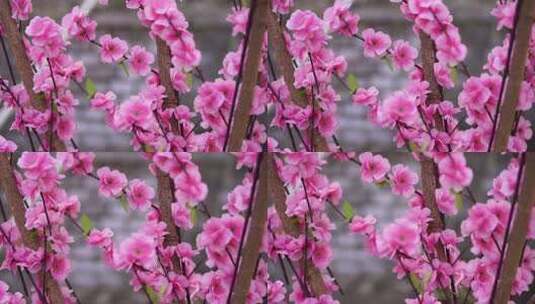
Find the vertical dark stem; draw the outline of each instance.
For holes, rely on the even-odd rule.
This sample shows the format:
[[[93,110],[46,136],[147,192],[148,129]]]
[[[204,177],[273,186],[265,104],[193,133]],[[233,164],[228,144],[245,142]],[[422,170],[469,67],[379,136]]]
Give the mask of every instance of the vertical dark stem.
[[[263,237],[266,226],[268,203],[268,187],[267,183],[268,169],[268,165],[271,159],[270,154],[263,152],[257,155],[257,162],[250,194],[249,203],[242,231],[236,260],[236,264],[229,291],[227,303],[245,303],[245,302],[253,276]],[[234,291],[234,286],[239,286],[238,290]]]
[[[504,247],[505,255],[501,263],[503,268],[499,276],[495,293],[491,298],[491,302],[497,304],[504,304],[509,301],[513,284],[523,252],[524,246],[529,228],[529,224],[535,202],[535,153],[530,152],[525,155],[525,164],[522,176],[517,182],[520,186],[516,210],[511,209],[510,213],[514,213],[514,218],[512,224],[508,242],[501,247]]]
[[[232,152],[239,151],[246,136],[247,126],[254,97],[255,87],[257,83],[259,66],[262,59],[262,49],[267,23],[267,16],[269,8],[269,0],[252,0],[247,28],[247,32],[243,44],[243,48],[240,63],[240,70],[234,92],[228,124],[223,150],[226,151],[228,143],[228,150]],[[239,98],[237,106],[236,103],[236,98]],[[239,86],[243,77],[243,83]]]
[[[502,80],[500,95],[495,113],[493,127],[489,144],[488,151],[503,152],[507,151],[508,140],[513,129],[515,115],[522,83],[525,75],[525,66],[528,56],[531,31],[535,12],[535,1],[530,0],[526,1],[522,0],[518,0],[515,15],[515,25],[511,34],[507,63]]]

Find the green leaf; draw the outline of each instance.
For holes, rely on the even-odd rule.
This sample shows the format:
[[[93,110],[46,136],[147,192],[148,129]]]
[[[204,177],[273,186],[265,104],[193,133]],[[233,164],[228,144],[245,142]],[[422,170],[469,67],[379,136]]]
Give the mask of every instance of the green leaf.
[[[96,92],[96,87],[94,82],[90,78],[86,78],[85,85],[85,90],[88,98],[93,98]]]
[[[356,76],[353,74],[349,74],[346,79],[347,86],[348,86],[352,93],[356,92],[358,90],[359,86],[358,80]]]
[[[423,291],[423,286],[422,282],[414,273],[410,273],[409,276],[409,280],[410,280],[412,284],[418,292],[420,295]]]
[[[307,98],[306,91],[304,89],[301,89],[297,90],[297,92],[301,98],[305,99]]]
[[[124,71],[127,77],[129,77],[130,76],[128,68],[125,62],[126,61],[120,61],[122,62],[118,62],[120,63],[118,64],[120,68]]]
[[[125,194],[124,193],[118,198],[122,208],[127,212],[129,211],[129,205]]]
[[[190,212],[191,220],[194,227],[196,223],[198,218],[197,209],[195,208],[190,208]]]
[[[352,206],[350,202],[345,200],[342,206],[342,212],[346,220],[349,221],[353,218],[354,214],[354,211]]]
[[[93,224],[91,220],[86,214],[82,214],[82,215],[80,218],[80,225],[85,235],[88,235],[92,228],[93,228]]]
[[[420,150],[420,149],[419,145],[413,142],[409,142],[409,145],[410,151],[415,152],[419,152]]]
[[[152,303],[156,304],[159,303],[159,295],[150,287],[146,286],[144,287]]]
[[[391,71],[394,71],[394,67],[391,59],[389,56],[385,56],[381,58],[383,59],[382,60],[387,64]]]
[[[464,200],[461,192],[456,192],[455,195],[455,205],[458,211],[462,210],[464,206]]]
[[[193,76],[191,72],[190,73],[186,73],[186,82],[187,86],[191,88],[193,84]]]
[[[380,181],[374,183],[380,188],[385,188],[388,184],[389,183],[385,180]]]
[[[450,67],[450,77],[452,80],[455,85],[458,81],[458,72],[456,67]]]

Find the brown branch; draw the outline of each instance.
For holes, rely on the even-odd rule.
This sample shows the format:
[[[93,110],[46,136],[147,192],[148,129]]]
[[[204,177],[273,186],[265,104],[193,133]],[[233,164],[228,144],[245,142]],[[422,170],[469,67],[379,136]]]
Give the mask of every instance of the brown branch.
[[[434,71],[434,65],[436,61],[435,47],[432,39],[428,35],[423,32],[420,32],[419,35],[421,46],[421,53],[422,67],[424,78],[429,84],[430,88],[430,91],[426,99],[426,105],[436,104],[441,102],[443,98],[442,97],[441,89],[437,81]],[[440,131],[444,131],[445,129],[444,123],[439,113],[434,114],[434,120],[436,128]]]
[[[178,106],[180,101],[172,84],[170,73],[171,65],[171,57],[170,50],[165,41],[157,37],[156,36],[157,56],[157,61],[158,65],[159,77],[161,85],[165,88],[165,94],[166,96],[164,100],[163,107],[164,109],[171,108]],[[178,134],[179,132],[179,124],[177,120],[173,117],[171,120],[171,126],[173,133]],[[162,132],[166,132],[163,129]]]
[[[239,98],[237,107],[234,115],[234,119],[229,122],[231,128],[230,133],[228,151],[234,152],[241,151],[242,143],[245,138],[254,96],[255,88],[257,83],[259,66],[262,58],[262,49],[267,23],[267,18],[269,7],[269,0],[258,0],[250,18],[253,18],[247,44],[246,50],[243,74],[243,82],[239,90]]]
[[[522,178],[520,182],[522,183],[516,211],[512,210],[509,212],[515,212],[513,225],[509,237],[508,243],[502,246],[507,246],[505,256],[502,262],[503,269],[499,278],[495,297],[492,303],[499,304],[504,304],[508,303],[511,293],[513,283],[522,257],[523,249],[526,239],[535,200],[535,153],[529,152],[526,156],[526,161]]]
[[[422,194],[424,199],[424,203],[427,208],[430,209],[432,221],[428,225],[428,232],[441,232],[444,228],[444,223],[436,201],[436,190],[438,187],[438,169],[433,159],[420,154],[421,159],[420,162],[422,189]],[[436,249],[439,260],[446,263],[450,263],[446,250],[441,241],[438,241],[436,245]],[[454,291],[450,288],[448,288],[449,303],[453,303]]]
[[[164,240],[164,246],[175,246],[180,243],[180,238],[176,229],[172,215],[172,211],[171,204],[174,203],[174,190],[173,180],[164,172],[157,168],[156,172],[159,209],[161,219],[166,225],[166,233]],[[179,258],[175,254],[172,259],[173,271],[178,274],[182,273],[182,266]]]
[[[294,77],[294,66],[289,52],[287,48],[286,41],[284,37],[283,30],[278,22],[275,14],[269,12],[268,17],[268,33],[270,46],[274,47],[275,59],[278,67],[281,71],[285,82],[289,90],[292,101],[297,105],[304,108],[308,105],[305,94],[303,94],[294,85],[295,78]],[[312,134],[312,139],[313,151],[323,152],[327,152],[329,151],[326,139],[321,135],[317,129],[307,130],[306,134]],[[314,108],[318,109],[320,108],[315,99],[314,102]]]
[[[0,3],[0,21],[3,25],[4,29],[11,51],[15,58],[15,64],[25,89],[30,98],[33,107],[42,112],[46,111],[47,107],[44,101],[40,99],[33,89],[33,72],[31,63],[27,55],[23,40],[15,21],[11,16],[12,11],[8,0],[2,0]],[[65,144],[58,138],[56,134],[53,134],[52,139],[52,143],[50,143],[50,150],[55,151],[65,151]],[[45,138],[50,138],[49,133],[54,131],[49,129]]]
[[[9,205],[19,232],[21,233],[23,245],[33,250],[37,250],[40,246],[39,241],[32,232],[26,229],[25,224],[25,215],[26,211],[23,198],[18,189],[14,173],[10,163],[9,153],[0,153],[0,186],[5,194],[7,202]],[[51,304],[59,304],[64,303],[64,299],[58,283],[52,276],[49,271],[40,270],[38,275],[45,283],[46,293],[49,298]]]
[[[274,158],[269,169],[269,191],[274,201],[275,208],[279,217],[280,218],[285,232],[293,237],[299,237],[300,233],[300,230],[296,223],[286,215],[286,198],[287,198],[285,189],[276,167]],[[319,269],[314,266],[313,263],[308,263],[306,270],[307,274],[308,282],[311,288],[313,294],[317,297],[328,292],[327,288],[323,279],[323,277]],[[302,257],[298,264],[304,266],[306,257]]]
[[[510,74],[502,77],[508,77],[506,83],[504,99],[502,105],[498,104],[498,108],[499,114],[497,118],[497,122],[494,126],[493,138],[491,137],[491,144],[494,139],[494,144],[491,151],[498,152],[506,152],[509,138],[514,126],[515,115],[520,93],[521,86],[525,75],[525,65],[527,60],[532,26],[535,15],[535,1],[520,1],[517,5],[523,4],[520,9],[517,23],[515,27],[515,39],[510,43],[514,43],[512,51],[511,60],[509,67]]]
[[[255,275],[257,262],[261,247],[264,233],[266,229],[267,215],[267,211],[269,206],[268,193],[268,172],[271,161],[271,153],[265,153],[260,165],[258,188],[251,212],[251,217],[249,227],[243,227],[248,230],[245,232],[247,236],[243,249],[243,255],[241,261],[238,266],[238,271],[235,286],[238,286],[231,296],[231,303],[245,303],[250,288],[251,282]]]

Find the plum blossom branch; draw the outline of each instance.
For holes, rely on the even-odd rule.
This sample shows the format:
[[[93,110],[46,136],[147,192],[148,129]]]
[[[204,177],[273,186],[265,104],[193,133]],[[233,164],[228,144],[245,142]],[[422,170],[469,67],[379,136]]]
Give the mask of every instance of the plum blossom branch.
[[[242,234],[246,236],[245,242],[243,246],[243,258],[238,257],[235,276],[236,280],[233,279],[229,294],[230,303],[242,303],[246,302],[247,295],[253,278],[256,272],[257,263],[266,228],[268,208],[269,204],[268,195],[268,185],[269,165],[272,160],[271,153],[264,153],[257,155],[260,159],[258,176],[258,187],[255,193],[251,192],[251,200],[247,217],[251,220],[245,222]],[[233,286],[240,286],[235,292]],[[256,188],[253,183],[252,191]]]
[[[247,32],[244,40],[240,67],[240,71],[234,92],[233,99],[239,98],[237,106],[234,114],[234,101],[229,118],[227,132],[223,149],[225,152],[228,144],[228,151],[238,151],[242,148],[242,143],[246,135],[249,117],[254,97],[255,88],[258,77],[258,69],[262,60],[262,51],[267,22],[267,18],[269,7],[269,0],[253,0],[250,11]],[[243,82],[240,87],[240,81],[243,77]]]
[[[509,213],[514,214],[511,231],[505,231],[510,234],[509,241],[502,245],[505,255],[500,262],[500,268],[503,264],[503,269],[499,276],[497,286],[491,298],[492,303],[508,303],[515,278],[524,253],[524,248],[527,236],[529,230],[530,220],[533,216],[533,208],[535,201],[535,153],[529,152],[522,156],[525,157],[525,166],[518,169],[522,172],[522,178],[516,181],[520,186],[520,192],[518,195],[518,206],[515,211],[512,207]]]
[[[518,16],[511,36],[510,47],[510,57],[508,56],[506,71],[503,76],[500,96],[494,117],[494,122],[489,145],[489,151],[502,152],[507,151],[509,141],[509,137],[514,126],[515,114],[517,110],[521,88],[525,75],[525,67],[528,56],[532,26],[535,18],[535,2],[518,0],[516,3]]]
[[[6,195],[7,201],[11,208],[11,210],[23,239],[24,245],[34,250],[38,249],[40,246],[35,238],[30,231],[26,229],[25,221],[25,214],[26,212],[23,199],[18,189],[14,173],[10,163],[9,155],[5,153],[0,153],[0,186]],[[39,275],[45,284],[46,290],[51,304],[59,304],[64,303],[63,296],[58,283],[47,270],[42,270]]]

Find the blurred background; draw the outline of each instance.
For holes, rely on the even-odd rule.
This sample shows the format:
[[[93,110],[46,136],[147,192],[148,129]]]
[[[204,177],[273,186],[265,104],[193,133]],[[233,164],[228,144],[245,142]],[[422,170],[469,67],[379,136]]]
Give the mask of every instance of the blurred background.
[[[363,246],[362,239],[358,236],[348,233],[347,226],[331,208],[330,218],[338,225],[333,234],[332,244],[334,252],[334,259],[331,265],[333,272],[343,289],[344,295],[336,294],[341,303],[372,303],[376,304],[403,303],[403,299],[411,294],[411,289],[406,281],[397,280],[391,270],[391,264],[369,255]],[[141,293],[134,293],[128,285],[129,277],[123,273],[113,271],[103,263],[100,251],[86,245],[81,235],[73,226],[69,228],[76,241],[71,252],[73,270],[69,278],[82,303],[113,303],[117,304],[146,303],[146,297]],[[370,214],[376,217],[380,228],[405,212],[407,205],[406,199],[392,195],[389,189],[370,184],[363,184],[360,179],[360,169],[354,164],[328,158],[322,172],[333,182],[338,181],[343,187],[343,200],[350,202],[357,214],[364,216]],[[98,182],[88,177],[68,176],[62,186],[71,194],[77,194],[82,204],[82,212],[90,217],[95,227],[101,229],[108,227],[114,231],[114,241],[119,242],[138,229],[144,215],[140,212],[125,212],[117,200],[106,199],[98,195]],[[200,168],[203,179],[208,186],[209,192],[206,203],[211,213],[217,216],[222,212],[221,207],[226,201],[228,192],[241,182],[244,170],[235,170],[235,158],[228,154],[214,153],[212,154],[195,154],[194,160]],[[493,178],[507,165],[510,156],[494,154],[467,154],[467,159],[475,174],[471,187],[477,200],[484,202]],[[142,178],[155,187],[155,178],[149,173],[146,161],[137,153],[96,153],[96,167],[106,166],[123,171],[129,179]],[[405,163],[418,172],[419,166],[408,153],[392,153],[383,153],[392,164]],[[461,219],[465,217],[466,208],[470,206],[469,200],[465,198],[463,211],[455,217],[448,218],[447,227],[458,227]],[[184,234],[187,241],[194,240],[200,224],[194,230]],[[274,264],[270,270],[273,276],[282,279],[279,266]],[[12,277],[7,271],[1,271],[0,278],[12,282]],[[199,221],[204,221],[205,217],[199,212]],[[19,288],[18,283],[14,281],[11,286]]]
[[[212,80],[218,77],[217,72],[221,67],[222,60],[227,52],[235,49],[238,39],[230,36],[231,28],[225,19],[232,7],[232,0],[182,0],[179,4],[189,22],[197,44],[203,55],[201,68],[206,78]],[[142,44],[152,50],[156,49],[149,37],[147,29],[141,26],[136,17],[134,11],[126,9],[122,0],[111,0],[108,7],[95,6],[96,0],[34,0],[34,15],[49,15],[57,21],[75,5],[91,8],[90,16],[98,21],[97,34],[110,33],[127,41],[129,45]],[[490,49],[502,40],[501,34],[495,31],[496,26],[494,18],[489,14],[496,1],[488,0],[444,0],[453,13],[455,24],[460,28],[464,43],[468,46],[469,51],[466,63],[473,76],[479,74]],[[377,127],[367,121],[365,107],[352,105],[347,92],[343,89],[338,81],[334,80],[335,85],[342,98],[337,111],[339,125],[337,135],[345,149],[385,151],[395,149],[390,132]],[[348,72],[356,76],[361,87],[375,86],[379,88],[382,98],[394,90],[404,87],[406,80],[405,72],[392,72],[385,61],[363,58],[361,43],[355,39],[334,36],[329,46],[338,54],[344,55],[348,62]],[[92,151],[131,151],[128,136],[115,133],[105,125],[103,112],[89,110],[86,96],[74,84],[72,90],[79,98],[80,103],[76,113],[78,125],[75,139],[81,150]],[[69,50],[73,57],[83,61],[87,69],[87,74],[96,84],[97,90],[105,92],[112,89],[118,96],[118,102],[124,101],[127,97],[138,93],[143,79],[132,75],[127,76],[119,66],[102,64],[99,60],[98,49],[92,44],[75,42]],[[361,15],[360,30],[370,26],[389,33],[393,40],[401,38],[408,40],[417,47],[418,42],[411,29],[411,24],[403,18],[399,10],[399,5],[386,0],[354,0],[353,10]],[[332,4],[332,0],[309,1],[303,0],[296,0],[296,7],[310,9],[321,14],[326,7]],[[0,111],[0,133],[15,139],[18,135],[8,131],[12,117]],[[3,58],[0,62],[0,75],[7,77],[7,69]],[[456,102],[456,91],[446,93],[446,99]],[[191,92],[181,99],[190,102],[196,96]],[[198,86],[200,82],[194,79],[194,86]],[[532,139],[531,147],[535,145]],[[465,76],[459,75],[461,80]],[[278,137],[282,134],[273,134]]]

